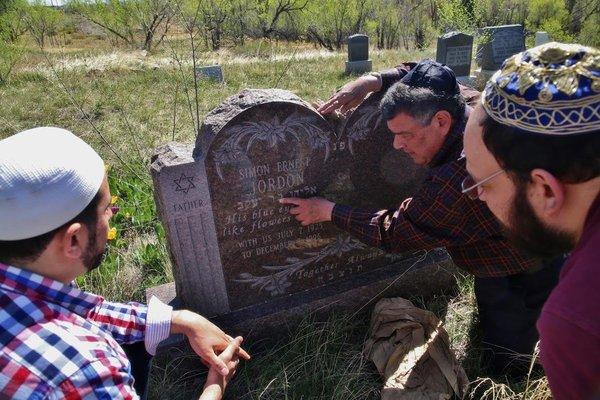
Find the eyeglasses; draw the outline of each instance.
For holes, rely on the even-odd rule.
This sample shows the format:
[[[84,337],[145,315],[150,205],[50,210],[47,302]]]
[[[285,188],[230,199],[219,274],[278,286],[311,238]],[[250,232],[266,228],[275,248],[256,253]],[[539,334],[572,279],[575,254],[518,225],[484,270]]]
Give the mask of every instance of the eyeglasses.
[[[478,189],[481,185],[506,171],[500,169],[489,176],[478,182],[475,181],[473,177],[469,174],[465,177],[461,184],[461,192],[467,195],[470,199],[474,200],[479,198],[479,193]]]
[[[467,172],[467,176],[463,180],[461,184],[461,192],[467,195],[470,199],[474,200],[479,198],[479,192],[478,188],[483,184],[489,181],[504,172],[504,169],[499,169],[499,170],[478,182]],[[459,159],[460,160],[465,158],[464,149]]]

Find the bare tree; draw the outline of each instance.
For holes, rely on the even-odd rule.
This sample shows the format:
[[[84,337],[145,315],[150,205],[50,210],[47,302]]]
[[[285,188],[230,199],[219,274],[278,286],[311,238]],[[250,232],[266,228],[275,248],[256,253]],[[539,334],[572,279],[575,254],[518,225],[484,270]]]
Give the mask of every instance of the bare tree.
[[[71,0],[69,4],[70,8],[104,30],[109,34],[120,39],[131,46],[138,46],[145,50],[150,50],[163,41],[171,26],[175,13],[176,5],[179,0],[96,0],[92,2],[85,0]]]
[[[44,49],[47,39],[52,37],[56,34],[61,23],[63,16],[62,12],[46,5],[41,0],[32,4],[25,9],[24,20],[28,30],[40,47]]]
[[[310,0],[277,0],[273,3],[269,0],[259,0],[259,14],[261,21],[262,36],[265,38],[270,38],[277,29],[278,24],[284,15],[289,17],[295,12],[299,12],[305,9]]]

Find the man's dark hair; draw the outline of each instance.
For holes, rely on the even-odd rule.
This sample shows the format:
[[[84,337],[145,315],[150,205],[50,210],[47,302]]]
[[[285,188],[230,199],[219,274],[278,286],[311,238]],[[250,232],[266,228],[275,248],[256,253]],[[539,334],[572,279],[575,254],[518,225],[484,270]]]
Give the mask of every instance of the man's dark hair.
[[[72,219],[54,230],[32,238],[13,241],[0,241],[0,262],[10,264],[16,261],[22,261],[31,262],[36,260],[46,248],[58,231],[69,225],[79,222],[85,225],[88,230],[95,233],[97,222],[97,208],[102,196],[99,191],[85,209]]]
[[[518,128],[499,123],[490,117],[486,112],[484,118],[479,122],[483,129],[483,142],[501,166],[516,182],[528,182],[530,178],[530,172],[537,167],[549,172],[562,182],[572,184],[585,182],[600,175],[600,131],[560,136],[526,132]]]
[[[418,120],[421,124],[426,125],[430,123],[433,117],[438,111],[445,110],[452,116],[452,126],[454,127],[463,123],[465,119],[465,102],[460,93],[447,93],[439,91],[435,91],[430,88],[424,87],[412,87],[407,85],[402,82],[396,82],[386,93],[382,99],[380,105],[380,110],[385,121],[389,121],[400,113],[405,113]]]

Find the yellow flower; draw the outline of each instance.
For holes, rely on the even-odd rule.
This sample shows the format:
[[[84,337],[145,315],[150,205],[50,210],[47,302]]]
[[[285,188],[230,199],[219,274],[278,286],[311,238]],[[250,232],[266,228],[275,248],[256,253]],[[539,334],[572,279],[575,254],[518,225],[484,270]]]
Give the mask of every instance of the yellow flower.
[[[110,240],[114,240],[116,238],[117,234],[117,230],[114,226],[113,228],[109,229],[107,236],[107,239]]]
[[[113,205],[115,205],[117,202],[119,198],[117,197],[119,196],[114,195],[112,197],[111,195],[111,200],[110,204]]]
[[[125,216],[128,220],[130,218],[130,214],[129,213],[125,213]]]

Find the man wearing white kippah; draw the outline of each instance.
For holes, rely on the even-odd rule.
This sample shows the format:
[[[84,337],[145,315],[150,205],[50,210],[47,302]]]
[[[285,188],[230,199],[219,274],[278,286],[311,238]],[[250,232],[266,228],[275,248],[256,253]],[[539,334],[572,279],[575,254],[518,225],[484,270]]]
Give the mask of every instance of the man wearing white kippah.
[[[202,316],[186,310],[175,311],[154,297],[147,306],[133,302],[125,304],[110,302],[99,296],[79,290],[71,284],[75,278],[99,266],[106,250],[109,219],[116,210],[112,205],[103,161],[91,147],[70,132],[57,128],[45,127],[23,131],[0,142],[0,398],[76,398],[95,399],[118,398],[131,399],[138,398],[135,388],[145,386],[145,382],[134,382],[130,362],[121,346],[143,341],[146,351],[153,355],[158,344],[171,334],[181,333],[186,335],[193,349],[210,367],[203,399],[219,399],[228,380],[236,369],[238,356],[249,360],[249,356],[240,346],[242,339],[230,337]]]

